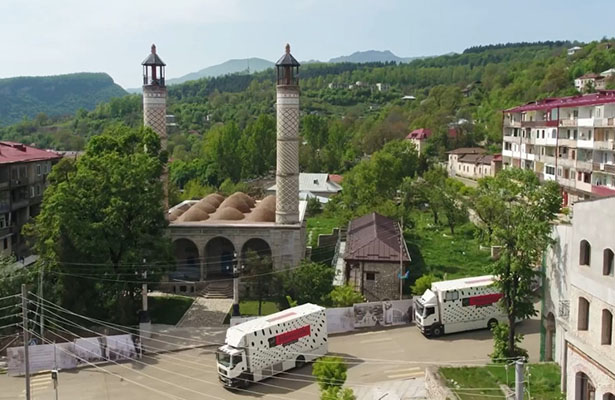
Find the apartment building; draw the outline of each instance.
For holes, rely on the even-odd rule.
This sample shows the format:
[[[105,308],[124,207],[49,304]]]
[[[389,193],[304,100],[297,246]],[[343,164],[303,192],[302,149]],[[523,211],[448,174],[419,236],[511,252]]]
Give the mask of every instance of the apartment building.
[[[558,98],[550,98],[505,110],[503,120],[503,149],[502,154],[504,169],[510,166],[533,170],[541,180],[553,180],[558,182],[562,188],[565,205],[580,200],[615,195],[615,91],[605,90],[596,93]]]
[[[562,379],[561,386],[568,400],[615,400],[615,339],[613,329],[613,316],[615,312],[615,278],[614,273],[615,225],[610,222],[615,221],[615,197],[579,202],[573,205],[571,223],[555,226],[553,233],[555,244],[546,255],[545,276],[545,291],[543,299],[543,322],[546,333],[541,337],[545,360],[558,362],[562,369]]]
[[[0,252],[7,254],[13,254],[19,258],[28,255],[28,249],[21,233],[22,226],[32,217],[39,213],[44,191],[47,185],[47,178],[52,166],[61,158],[60,154],[51,151],[38,149],[19,143],[0,141]]]

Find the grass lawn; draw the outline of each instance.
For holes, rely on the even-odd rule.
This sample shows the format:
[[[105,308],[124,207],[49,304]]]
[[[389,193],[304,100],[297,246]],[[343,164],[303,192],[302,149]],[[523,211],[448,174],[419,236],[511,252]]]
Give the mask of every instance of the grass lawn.
[[[431,273],[442,279],[454,279],[469,276],[485,275],[485,266],[491,263],[489,250],[480,250],[479,241],[476,237],[476,228],[470,221],[455,228],[455,234],[451,235],[449,227],[443,226],[434,226],[432,214],[428,211],[423,212],[418,210],[412,213],[412,217],[415,227],[406,235],[406,239],[412,259],[411,272],[415,276],[417,270],[419,276],[423,274]]]
[[[320,214],[315,216],[307,218],[307,232],[309,243],[308,243],[312,248],[316,248],[319,234],[331,234],[334,228],[339,227],[341,223],[340,219],[335,217],[326,217],[322,215],[324,214]]]
[[[240,301],[240,312],[242,316],[258,316],[258,300],[248,300],[246,301]],[[269,301],[262,301],[262,315],[267,315],[272,314],[279,311],[277,303]]]
[[[153,296],[148,298],[150,315],[152,323],[175,325],[181,318],[191,305],[194,299],[190,297],[182,296]]]
[[[506,384],[514,390],[515,368],[513,364],[506,369],[504,364],[493,364],[483,367],[440,368],[439,372],[446,380],[448,386],[458,395],[461,400],[483,400],[488,397],[496,399],[492,396],[500,396],[505,399],[500,390],[463,390],[475,388],[492,388],[499,389],[499,384]],[[527,392],[528,388],[532,399],[551,400],[558,400],[564,398],[560,391],[560,369],[555,363],[542,363],[538,364],[529,364],[529,386],[526,382],[526,390],[525,399],[530,399]]]

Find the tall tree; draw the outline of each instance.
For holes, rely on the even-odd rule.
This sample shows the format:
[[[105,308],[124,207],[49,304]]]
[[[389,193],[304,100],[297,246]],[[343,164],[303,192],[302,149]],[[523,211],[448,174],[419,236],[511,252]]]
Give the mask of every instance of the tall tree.
[[[551,242],[552,225],[561,204],[561,198],[558,185],[551,180],[541,185],[535,174],[530,170],[506,169],[494,177],[483,178],[475,195],[476,199],[474,203],[478,208],[477,213],[486,219],[481,228],[488,231],[489,244],[501,247],[499,258],[489,266],[490,272],[497,277],[496,284],[502,294],[501,304],[508,317],[508,339],[506,357],[517,357],[515,343],[515,321],[537,314],[532,301],[531,288],[534,278],[540,273],[537,267],[540,263],[542,254]]]
[[[41,213],[24,229],[34,242],[34,249],[55,279],[54,291],[63,305],[77,312],[97,315],[124,322],[134,322],[140,290],[139,280],[144,267],[149,271],[148,280],[160,278],[164,266],[173,261],[170,255],[170,243],[165,233],[166,223],[163,210],[160,175],[167,158],[161,150],[159,137],[149,128],[133,129],[123,126],[117,126],[91,139],[84,154],[75,161],[66,159],[54,167],[49,177],[50,185],[45,192]]]

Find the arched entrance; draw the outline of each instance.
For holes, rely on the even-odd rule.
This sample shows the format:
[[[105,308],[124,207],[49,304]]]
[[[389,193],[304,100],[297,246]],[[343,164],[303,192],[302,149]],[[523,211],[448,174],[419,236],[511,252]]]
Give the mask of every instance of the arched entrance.
[[[545,339],[545,361],[553,361],[555,354],[555,333],[556,329],[555,320],[553,313],[548,313],[547,317],[545,320],[545,326],[546,330]]]
[[[252,238],[247,241],[243,246],[241,252],[241,261],[244,268],[248,270],[250,266],[250,262],[255,262],[254,258],[256,257],[269,263],[272,263],[272,253],[271,249],[269,245],[265,240],[258,238]]]
[[[233,273],[233,269],[236,259],[235,249],[231,241],[223,237],[215,237],[208,242],[205,247],[205,267],[207,279],[224,278],[232,277]]]
[[[578,372],[575,377],[575,399],[580,400],[595,400],[595,387],[590,379],[586,374],[582,372]]]
[[[174,248],[174,254],[176,262],[176,270],[168,275],[173,278],[183,280],[197,281],[201,279],[201,264],[197,247],[194,242],[188,239],[179,239],[173,242]]]

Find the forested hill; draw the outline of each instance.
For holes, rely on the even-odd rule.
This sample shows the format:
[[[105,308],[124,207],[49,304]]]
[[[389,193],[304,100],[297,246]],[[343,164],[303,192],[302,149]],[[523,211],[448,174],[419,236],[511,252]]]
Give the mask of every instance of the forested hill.
[[[406,63],[305,63],[300,70],[302,123],[301,127],[306,143],[302,148],[302,169],[342,173],[355,165],[357,160],[378,150],[388,141],[401,138],[414,128],[429,128],[433,131],[428,154],[437,158],[453,146],[490,145],[494,151],[501,147],[501,110],[519,104],[547,97],[575,94],[573,79],[587,72],[599,73],[615,66],[615,40],[605,39],[589,43],[565,42],[514,43],[472,47],[461,53],[421,59]],[[246,143],[247,134],[257,143],[259,129],[269,127],[269,119],[260,120],[259,128],[254,125],[261,115],[273,119],[275,112],[275,94],[274,71],[270,69],[261,72],[205,78],[169,87],[168,113],[175,116],[176,127],[170,131],[169,150],[174,161],[204,160],[209,158],[202,153],[206,143],[223,134],[217,128],[233,123],[235,127],[226,131],[235,135],[230,142]],[[92,111],[81,110],[70,117],[50,118],[40,115],[34,120],[25,121],[0,129],[0,138],[67,150],[79,150],[91,136],[98,134],[111,124],[122,123],[135,126],[142,124],[142,102],[139,95],[131,95],[101,103]],[[259,174],[249,169],[231,174],[217,170],[214,162],[208,172],[211,184],[230,175],[234,180]],[[455,128],[459,134],[454,141],[446,139],[450,128]],[[582,46],[581,50],[570,56],[566,49],[576,45]],[[224,145],[238,154],[247,150]],[[416,100],[403,100],[406,95],[412,95]],[[606,88],[615,88],[615,82],[609,82]],[[236,155],[224,155],[231,160]]]
[[[99,102],[105,102],[114,97],[124,96],[128,93],[114,82],[110,76],[104,73],[77,73],[73,74],[39,77],[19,77],[4,79],[0,79],[0,125],[5,125],[21,121],[24,117],[33,118],[40,113],[44,113],[50,116],[71,115],[81,108],[92,110]]]

